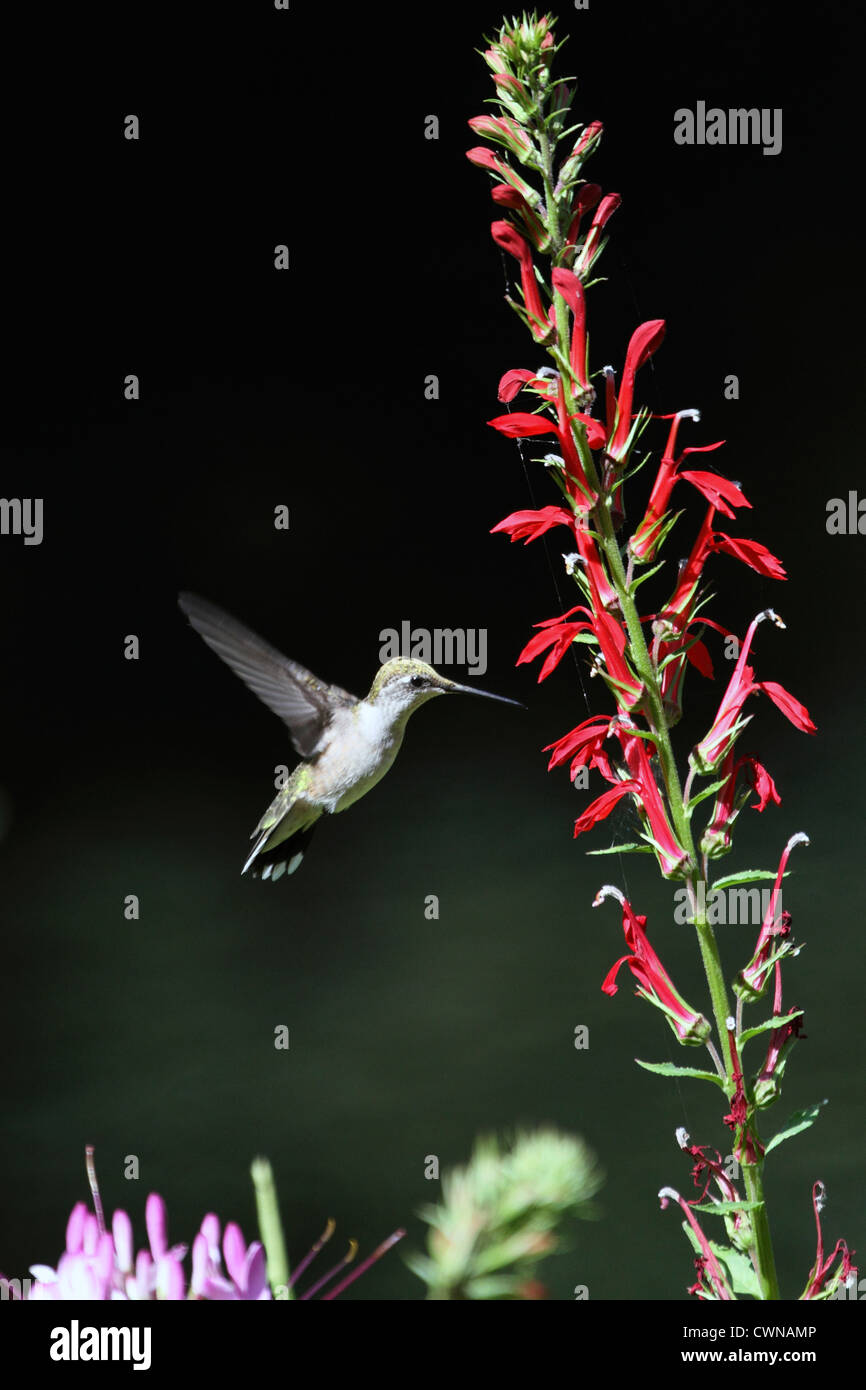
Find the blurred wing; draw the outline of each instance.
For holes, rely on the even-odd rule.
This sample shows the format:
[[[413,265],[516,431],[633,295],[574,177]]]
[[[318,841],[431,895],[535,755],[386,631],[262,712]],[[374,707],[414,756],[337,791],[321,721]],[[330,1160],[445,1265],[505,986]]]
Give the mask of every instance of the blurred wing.
[[[288,726],[294,748],[303,757],[312,757],[336,706],[357,704],[357,698],[336,686],[329,686],[300,665],[290,660],[242,624],[212,603],[190,593],[181,593],[178,604],[193,627],[213,651],[224,661],[258,698]]]

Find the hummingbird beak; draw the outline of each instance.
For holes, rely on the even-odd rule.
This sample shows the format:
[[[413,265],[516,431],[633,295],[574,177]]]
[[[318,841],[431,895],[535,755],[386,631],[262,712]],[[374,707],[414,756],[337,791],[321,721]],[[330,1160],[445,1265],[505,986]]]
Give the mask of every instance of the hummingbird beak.
[[[464,693],[489,699],[526,709],[526,705],[516,700],[489,692],[484,691],[472,686],[464,685],[449,681],[443,688],[449,693]]]

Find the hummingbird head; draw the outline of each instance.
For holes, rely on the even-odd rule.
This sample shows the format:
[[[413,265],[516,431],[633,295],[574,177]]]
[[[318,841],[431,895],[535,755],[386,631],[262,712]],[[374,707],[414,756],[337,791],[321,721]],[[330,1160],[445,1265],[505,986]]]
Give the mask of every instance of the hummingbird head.
[[[468,686],[459,684],[441,675],[432,667],[422,661],[408,658],[393,658],[381,667],[375,678],[368,697],[370,701],[393,710],[394,714],[409,713],[435,696],[450,693],[466,693],[524,707],[517,701]]]

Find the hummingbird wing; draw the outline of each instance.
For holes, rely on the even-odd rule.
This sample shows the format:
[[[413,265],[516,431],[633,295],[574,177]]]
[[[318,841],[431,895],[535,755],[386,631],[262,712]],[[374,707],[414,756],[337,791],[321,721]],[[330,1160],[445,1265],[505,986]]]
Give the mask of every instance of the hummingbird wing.
[[[358,704],[357,698],[344,690],[321,681],[305,668],[287,658],[244,625],[210,602],[190,593],[181,593],[178,604],[193,627],[208,645],[240,678],[254,694],[288,726],[293,746],[302,757],[310,757],[316,752],[321,736],[337,708]]]

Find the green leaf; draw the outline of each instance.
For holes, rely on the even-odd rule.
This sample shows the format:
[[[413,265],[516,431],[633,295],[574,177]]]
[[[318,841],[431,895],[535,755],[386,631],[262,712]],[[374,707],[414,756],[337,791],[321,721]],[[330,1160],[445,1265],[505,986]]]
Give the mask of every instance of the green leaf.
[[[679,1066],[670,1062],[656,1063],[649,1063],[636,1058],[636,1063],[644,1069],[657,1074],[675,1077],[685,1077],[709,1081],[724,1089],[724,1080],[714,1072],[704,1071],[693,1068]]]
[[[795,1018],[803,1015],[804,1010],[794,1010],[790,1014],[782,1016],[775,1016],[761,1024],[748,1029],[739,1034],[737,1041],[740,1048],[747,1042],[760,1034],[780,1027]]]
[[[606,849],[602,849],[587,851],[586,854],[598,856],[631,852],[639,852],[651,854],[654,853],[650,846],[634,842],[614,845]]]
[[[715,1241],[709,1241],[710,1248],[718,1261],[727,1282],[734,1293],[761,1300],[761,1293],[759,1283],[750,1259],[744,1253]],[[683,1222],[683,1229],[696,1254],[701,1255],[702,1251],[700,1243],[688,1222]],[[750,1204],[744,1203],[743,1209]]]
[[[696,1204],[691,1207],[692,1211],[725,1216],[756,1210],[765,1204],[761,1201],[725,1201]]]
[[[782,1130],[776,1133],[768,1143],[765,1151],[766,1155],[774,1148],[789,1138],[811,1126],[818,1117],[821,1108],[829,1102],[825,1099],[794,1113]]]
[[[712,795],[724,785],[728,778],[722,778],[711,783],[705,788],[691,797],[686,805],[686,814],[689,818],[693,811],[701,801]]]
[[[651,577],[666,564],[666,560],[662,560],[644,573],[632,580],[629,591],[632,595],[636,591],[638,587]]]
[[[738,873],[726,876],[715,881],[712,885],[713,890],[722,890],[739,883],[771,880],[775,880],[778,871],[745,870]],[[788,877],[787,870],[782,877]]]
[[[710,1246],[723,1268],[729,1283],[734,1293],[760,1300],[762,1296],[759,1282],[750,1258],[746,1254],[731,1247],[718,1245],[711,1241]]]

